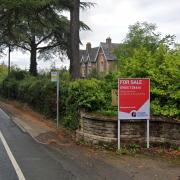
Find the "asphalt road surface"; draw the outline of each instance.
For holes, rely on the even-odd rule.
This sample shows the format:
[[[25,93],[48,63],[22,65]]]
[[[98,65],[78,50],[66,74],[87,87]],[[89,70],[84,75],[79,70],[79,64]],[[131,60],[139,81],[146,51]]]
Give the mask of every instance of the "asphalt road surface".
[[[112,180],[127,180],[132,179],[128,174],[123,171],[116,170],[112,167],[100,162],[89,163],[91,166],[86,165],[88,164],[87,160],[80,157],[75,160],[67,155],[66,152],[58,151],[52,147],[47,145],[43,145],[38,143],[30,136],[26,133],[22,132],[11,120],[5,112],[0,109],[0,180],[25,180],[23,179],[30,180]]]

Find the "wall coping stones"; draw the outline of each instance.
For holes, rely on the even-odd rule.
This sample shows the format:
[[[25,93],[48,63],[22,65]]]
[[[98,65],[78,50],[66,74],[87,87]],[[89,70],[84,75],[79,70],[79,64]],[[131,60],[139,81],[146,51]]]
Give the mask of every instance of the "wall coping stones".
[[[112,116],[106,116],[95,113],[86,112],[82,112],[80,113],[82,118],[84,117],[84,118],[97,120],[98,121],[108,121],[110,122],[117,121],[118,117],[116,116],[110,117]],[[178,119],[163,117],[152,116],[150,120],[151,121],[162,122],[173,123],[173,124],[175,123],[180,124],[180,120]],[[144,119],[140,119],[130,120],[121,119],[121,121],[126,122],[145,122],[145,120]]]

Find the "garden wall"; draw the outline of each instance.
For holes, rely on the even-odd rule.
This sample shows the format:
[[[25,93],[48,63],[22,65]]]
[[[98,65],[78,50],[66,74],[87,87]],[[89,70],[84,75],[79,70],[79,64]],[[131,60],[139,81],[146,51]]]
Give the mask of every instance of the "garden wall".
[[[90,144],[97,145],[106,145],[117,146],[117,117],[106,117],[94,114],[81,112],[80,121],[80,129],[76,131],[76,141],[84,141]],[[150,121],[150,143],[155,144],[164,143],[175,144],[180,146],[180,121],[175,120],[171,119],[161,118],[152,118]],[[121,144],[128,144],[137,143],[143,145],[146,143],[146,120],[121,120]]]

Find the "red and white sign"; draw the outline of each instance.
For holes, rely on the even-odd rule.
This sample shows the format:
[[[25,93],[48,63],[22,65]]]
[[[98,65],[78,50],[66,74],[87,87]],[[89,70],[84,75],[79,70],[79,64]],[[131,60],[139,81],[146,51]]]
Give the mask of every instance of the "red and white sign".
[[[148,79],[119,79],[118,82],[118,105],[119,103],[118,110],[118,119],[149,119],[150,117],[150,80]]]

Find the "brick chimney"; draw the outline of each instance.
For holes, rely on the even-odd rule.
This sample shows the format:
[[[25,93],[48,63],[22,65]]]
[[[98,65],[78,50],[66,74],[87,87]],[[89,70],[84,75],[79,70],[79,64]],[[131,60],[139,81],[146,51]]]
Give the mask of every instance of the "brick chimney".
[[[109,46],[111,46],[111,38],[109,36],[106,40],[106,44]]]
[[[86,45],[86,50],[89,51],[91,50],[91,43],[89,41]]]

